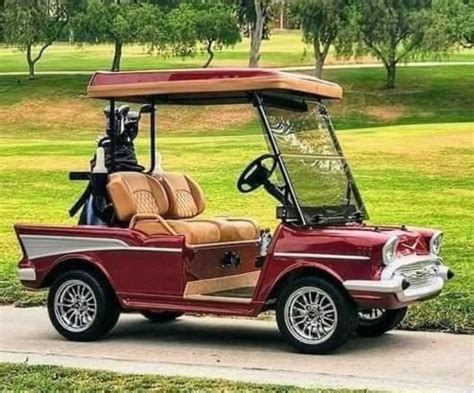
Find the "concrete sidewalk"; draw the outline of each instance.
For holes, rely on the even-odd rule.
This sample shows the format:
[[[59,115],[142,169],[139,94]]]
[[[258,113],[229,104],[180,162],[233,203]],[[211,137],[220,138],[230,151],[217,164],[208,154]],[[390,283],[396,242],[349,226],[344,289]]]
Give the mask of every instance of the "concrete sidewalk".
[[[0,362],[27,362],[31,364],[47,364],[122,372],[215,378],[262,383],[287,384],[308,387],[331,387],[362,388],[397,391],[462,392],[473,391],[473,336],[397,331],[375,339],[354,338],[343,348],[333,355],[318,356],[295,354],[282,340],[274,323],[244,319],[184,317],[172,323],[153,325],[139,315],[122,315],[119,324],[105,341],[90,343],[76,343],[66,341],[56,333],[48,321],[46,308],[21,309],[10,307],[0,307]]]

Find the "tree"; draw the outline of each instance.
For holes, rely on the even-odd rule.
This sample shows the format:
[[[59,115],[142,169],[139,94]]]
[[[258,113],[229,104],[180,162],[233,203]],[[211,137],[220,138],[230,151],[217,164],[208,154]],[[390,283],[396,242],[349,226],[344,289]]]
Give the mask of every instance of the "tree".
[[[313,46],[315,59],[315,73],[316,77],[321,78],[323,67],[330,48],[335,41],[340,31],[347,25],[349,0],[300,0],[290,5],[291,13],[303,32],[303,41]]]
[[[343,37],[345,44],[340,46],[339,52],[347,55],[352,52],[352,45],[347,44],[355,41],[357,43],[354,53],[358,55],[367,51],[383,62],[387,74],[386,87],[391,89],[395,87],[397,65],[412,58],[417,55],[440,51],[443,49],[437,45],[444,40],[437,40],[437,42],[430,42],[429,28],[432,22],[431,0],[365,0],[363,1],[355,1],[352,16],[352,33]]]
[[[38,61],[41,59],[47,48],[53,44],[61,34],[69,21],[69,12],[68,8],[69,2],[58,0],[6,0],[5,4],[4,21],[4,38],[6,43],[16,46],[20,51],[25,52],[29,71],[29,79],[34,79],[35,75],[35,67]],[[40,46],[35,55],[34,51],[34,46]]]
[[[157,6],[139,1],[123,3],[118,0],[89,0],[86,6],[82,11],[77,13],[72,19],[72,26],[75,42],[82,43],[86,42],[95,44],[102,43],[112,43],[114,46],[114,53],[111,67],[111,71],[119,71],[121,66],[122,53],[124,45],[135,42],[139,42],[144,44],[148,41],[154,45],[159,41],[158,34],[158,27],[161,23],[161,14]]]
[[[269,37],[269,23],[271,19],[271,8],[272,2],[269,0],[235,0],[238,12],[239,20],[245,35],[250,37],[249,67],[253,68],[259,66],[261,41]]]
[[[459,14],[457,16],[456,21],[455,34],[457,37],[457,41],[462,47],[470,49],[474,48],[474,0],[464,0],[461,5]]]
[[[240,41],[240,31],[236,14],[231,7],[218,0],[195,0],[191,2],[194,9],[194,25],[197,42],[203,45],[209,57],[203,67],[207,69],[214,57],[214,49],[220,50],[224,47],[231,46]]]
[[[5,21],[4,20],[5,4],[5,0],[0,0],[0,43],[4,42],[4,25]]]
[[[470,49],[474,47],[474,0],[433,0],[434,17],[435,17],[431,26],[432,39],[436,40],[445,40],[447,45],[451,44],[463,48]],[[443,34],[438,34],[441,30]]]

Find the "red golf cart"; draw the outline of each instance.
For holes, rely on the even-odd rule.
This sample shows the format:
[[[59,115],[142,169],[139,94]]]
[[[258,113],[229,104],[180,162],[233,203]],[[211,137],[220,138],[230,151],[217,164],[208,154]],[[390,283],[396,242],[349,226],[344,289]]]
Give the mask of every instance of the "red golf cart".
[[[96,73],[92,78],[88,90],[88,97],[107,100],[106,135],[100,140],[89,171],[70,173],[70,179],[88,181],[85,191],[71,210],[71,216],[81,210],[79,224],[73,227],[16,225],[15,229],[23,252],[19,267],[19,277],[23,285],[32,289],[49,288],[48,311],[52,323],[59,333],[70,340],[87,341],[99,339],[113,328],[121,312],[139,312],[153,322],[171,321],[185,313],[215,314],[254,317],[266,310],[275,310],[278,326],[284,338],[295,348],[305,353],[326,353],[344,344],[355,332],[365,336],[376,336],[394,328],[403,318],[410,304],[436,297],[452,274],[439,257],[443,233],[428,229],[366,225],[368,216],[322,99],[341,99],[343,91],[338,85],[311,77],[268,70],[231,69],[203,70]],[[170,105],[253,105],[269,149],[245,167],[237,182],[237,190],[247,194],[262,186],[276,202],[276,215],[281,222],[274,231],[263,229],[251,218],[205,216],[205,196],[198,182],[186,174],[185,164],[180,172],[167,172],[160,167],[155,144],[158,109]],[[136,159],[134,141],[138,134],[140,118],[150,117],[150,168],[145,169]],[[117,102],[126,102],[139,108],[134,112],[128,104],[119,106]]]

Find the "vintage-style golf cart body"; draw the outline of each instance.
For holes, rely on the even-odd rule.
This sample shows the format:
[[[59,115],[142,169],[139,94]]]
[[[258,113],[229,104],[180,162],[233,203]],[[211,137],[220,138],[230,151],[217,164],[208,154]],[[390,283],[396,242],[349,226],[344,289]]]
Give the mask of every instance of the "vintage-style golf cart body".
[[[72,227],[15,225],[23,253],[19,266],[19,277],[23,285],[32,289],[51,288],[48,303],[50,317],[57,330],[66,337],[75,340],[93,340],[106,334],[115,324],[120,312],[137,310],[153,321],[171,320],[186,312],[256,317],[263,310],[275,309],[280,330],[292,345],[304,352],[325,353],[343,344],[355,330],[364,335],[378,335],[396,326],[411,303],[435,297],[452,274],[443,264],[439,256],[442,234],[435,230],[365,225],[367,215],[358,190],[336,137],[322,99],[340,99],[343,91],[338,85],[310,77],[267,70],[221,69],[154,72],[95,73],[88,88],[89,97],[109,100],[107,149],[99,148],[90,172],[72,173],[70,178],[90,181],[80,224]],[[246,167],[238,183],[239,190],[247,193],[262,185],[278,202],[277,215],[281,222],[272,234],[250,219],[205,216],[205,198],[198,183],[186,175],[185,163],[180,173],[168,173],[158,167],[155,157],[155,128],[157,107],[169,104],[196,105],[229,104],[254,105],[270,150]],[[124,166],[117,153],[126,122],[130,119],[127,110],[117,109],[117,101],[145,104],[150,118],[151,169],[145,170],[138,165]],[[270,181],[273,173],[278,174],[278,185]]]

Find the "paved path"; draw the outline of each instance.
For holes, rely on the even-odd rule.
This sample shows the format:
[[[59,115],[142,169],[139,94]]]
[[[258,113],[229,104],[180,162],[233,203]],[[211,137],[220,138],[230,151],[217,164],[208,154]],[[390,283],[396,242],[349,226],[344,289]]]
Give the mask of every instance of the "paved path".
[[[305,386],[363,388],[398,391],[467,392],[472,390],[473,379],[473,336],[434,333],[394,332],[375,339],[354,338],[346,347],[331,355],[321,356],[302,355],[292,352],[281,339],[274,323],[252,320],[205,317],[184,317],[177,321],[162,325],[152,325],[141,316],[132,314],[122,315],[119,324],[107,339],[93,343],[75,343],[64,340],[54,331],[48,320],[45,308],[20,309],[11,307],[0,307],[0,361],[23,362],[27,359],[29,364],[48,364],[123,372],[189,376]]]
[[[452,66],[467,65],[474,66],[474,61],[464,61],[456,62],[422,62],[400,63],[397,67],[422,67],[445,66]],[[347,69],[370,68],[379,68],[383,67],[383,63],[363,63],[359,64],[341,64],[325,65],[324,70],[337,69]],[[94,71],[36,71],[35,74],[40,75],[91,75]],[[310,71],[314,69],[314,66],[294,66],[290,67],[277,68],[280,70],[285,71]],[[7,75],[28,75],[28,72],[0,72],[0,76]],[[162,71],[166,71],[166,69],[162,69]]]

